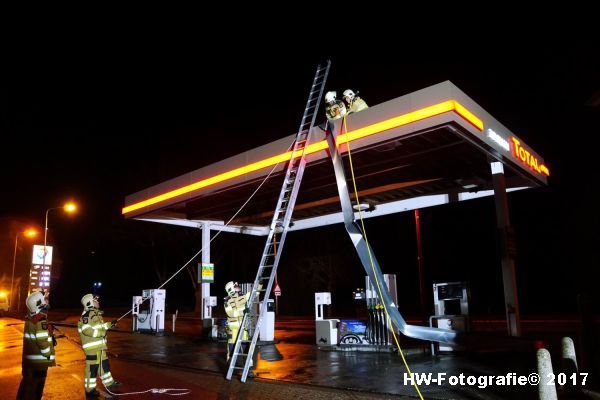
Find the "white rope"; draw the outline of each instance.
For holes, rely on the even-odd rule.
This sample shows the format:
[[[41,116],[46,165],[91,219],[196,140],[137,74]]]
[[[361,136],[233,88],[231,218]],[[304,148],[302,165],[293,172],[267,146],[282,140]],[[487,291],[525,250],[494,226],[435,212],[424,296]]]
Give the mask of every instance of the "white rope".
[[[147,393],[152,393],[163,394],[171,396],[177,396],[186,395],[191,393],[191,389],[182,388],[153,388],[143,391],[132,392],[116,393],[112,392],[104,383],[103,377],[102,379],[102,383],[108,393],[114,396],[120,396],[135,395]],[[105,372],[103,368],[102,361],[102,356],[99,363],[100,376],[104,375]],[[182,392],[180,393],[169,393],[169,391]],[[106,350],[102,350],[103,354]]]
[[[116,393],[110,391],[103,383],[106,390],[109,394],[116,396],[122,396],[138,394],[150,393],[163,394],[173,396],[178,396],[185,395],[191,393],[191,389],[167,388],[153,388],[143,391],[134,392]],[[80,347],[80,343],[73,340],[65,333],[56,327],[53,328],[62,334],[64,338]],[[99,368],[101,376],[104,372],[102,364],[102,360],[100,360]],[[169,391],[181,392],[183,393],[169,393]]]
[[[116,393],[112,392],[105,386],[106,390],[110,395],[117,396],[137,395],[141,394],[150,393],[163,394],[171,396],[177,396],[186,395],[191,393],[191,389],[164,388],[154,388],[143,391],[131,392],[120,393]],[[169,391],[180,391],[183,393],[169,393]]]
[[[228,226],[237,216],[256,194],[266,182],[277,168],[281,162],[278,162],[271,170],[256,189],[236,212],[227,222],[224,226]],[[204,251],[204,246],[194,255],[178,270],[157,289],[162,288],[178,274],[185,268],[198,256]],[[208,247],[212,241],[223,231],[218,231],[210,240],[206,246]],[[133,312],[133,306],[132,309],[120,317],[117,321],[119,321],[129,314]],[[292,143],[286,151],[288,151],[293,147],[295,140]],[[141,304],[147,300],[148,299],[144,299]]]

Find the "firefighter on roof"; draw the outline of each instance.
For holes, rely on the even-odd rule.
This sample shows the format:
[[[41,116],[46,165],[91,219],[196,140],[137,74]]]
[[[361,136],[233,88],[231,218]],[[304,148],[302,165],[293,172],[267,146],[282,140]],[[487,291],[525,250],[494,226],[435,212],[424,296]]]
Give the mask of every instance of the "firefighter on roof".
[[[358,112],[368,108],[367,103],[363,99],[357,96],[352,90],[348,89],[343,92],[343,99],[349,114]]]
[[[342,101],[336,101],[336,91],[331,91],[326,93],[325,97],[326,109],[326,115],[328,120],[331,121],[339,119],[343,117],[347,112],[346,107]]]

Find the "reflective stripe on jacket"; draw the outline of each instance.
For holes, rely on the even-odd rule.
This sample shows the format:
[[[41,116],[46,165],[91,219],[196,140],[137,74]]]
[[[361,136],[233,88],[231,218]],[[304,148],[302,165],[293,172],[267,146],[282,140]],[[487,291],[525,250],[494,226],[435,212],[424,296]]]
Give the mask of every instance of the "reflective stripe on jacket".
[[[88,310],[83,313],[78,323],[78,329],[80,336],[82,347],[86,355],[93,355],[99,351],[107,349],[107,342],[106,337],[107,331],[110,327],[110,322],[103,322],[100,310]]]
[[[45,314],[38,314],[26,318],[24,326],[22,363],[23,367],[38,369],[43,369],[55,365],[55,352],[52,337],[48,331],[48,322]]]
[[[341,118],[345,115],[346,115],[347,111],[345,104],[341,101],[336,101],[334,104],[326,106],[326,115],[328,120],[335,120]]]

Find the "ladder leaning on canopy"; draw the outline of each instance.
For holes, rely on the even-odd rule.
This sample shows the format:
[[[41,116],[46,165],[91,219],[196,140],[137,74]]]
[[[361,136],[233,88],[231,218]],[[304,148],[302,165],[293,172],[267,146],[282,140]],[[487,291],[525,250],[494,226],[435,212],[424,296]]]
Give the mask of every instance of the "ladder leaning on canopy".
[[[259,313],[256,322],[249,312],[245,312],[236,340],[227,373],[226,378],[230,380],[235,369],[242,369],[241,381],[245,382],[252,364],[252,360],[262,321],[266,313],[267,305],[287,233],[306,164],[305,153],[315,121],[322,95],[329,72],[331,62],[327,61],[326,65],[318,67],[309,94],[306,106],[292,150],[292,155],[301,153],[300,157],[291,157],[285,175],[257,273],[247,305],[250,306],[260,300]],[[237,367],[237,357],[241,357],[244,362],[244,367]],[[251,340],[244,340],[244,331],[250,332]],[[265,281],[267,281],[266,289],[263,289]],[[265,293],[261,300],[260,293]]]

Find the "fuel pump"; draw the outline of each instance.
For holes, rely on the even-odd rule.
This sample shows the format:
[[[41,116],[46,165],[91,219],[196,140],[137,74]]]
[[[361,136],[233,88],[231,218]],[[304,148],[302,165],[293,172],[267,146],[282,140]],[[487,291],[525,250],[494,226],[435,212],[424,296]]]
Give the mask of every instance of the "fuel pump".
[[[393,351],[391,340],[390,326],[383,306],[379,298],[377,287],[370,282],[368,277],[365,277],[365,289],[358,288],[352,295],[357,307],[367,307],[367,320],[349,320],[323,319],[323,305],[331,305],[331,293],[327,292],[315,293],[316,339],[318,345],[333,346],[333,350]],[[386,285],[393,302],[397,304],[396,278],[394,274],[384,274],[384,281],[379,284]]]
[[[267,303],[267,311],[261,323],[259,336],[261,341],[266,342],[270,342],[274,341],[275,312],[274,301],[272,298]],[[253,283],[240,283],[240,297],[251,292]],[[260,304],[258,300],[253,304],[246,306],[252,310],[252,315],[258,318]],[[253,332],[249,332],[249,336],[253,334]]]
[[[444,283],[433,283],[433,291],[435,315],[430,317],[430,326],[436,326],[440,328],[452,330],[465,331],[469,331],[469,292],[467,282],[446,282]],[[455,345],[437,345],[440,351],[444,351],[448,352],[462,350],[462,347]],[[436,353],[436,344],[432,342],[432,354]]]
[[[338,342],[338,325],[341,320],[335,319],[324,319],[323,308],[324,305],[331,305],[331,292],[319,292],[315,294],[315,315],[316,337],[316,345],[336,345]]]
[[[365,279],[365,297],[368,314],[366,330],[366,340],[368,344],[379,345],[391,345],[391,339],[389,322],[385,312],[385,310],[379,298],[378,289],[370,280],[368,276]],[[397,305],[397,297],[396,278],[395,274],[383,274],[384,282],[380,283],[386,285],[393,302]]]
[[[133,319],[132,328],[133,332],[151,332],[160,334],[164,333],[164,323],[165,309],[166,289],[148,289],[142,291],[142,296],[133,296],[132,305],[132,315]]]

